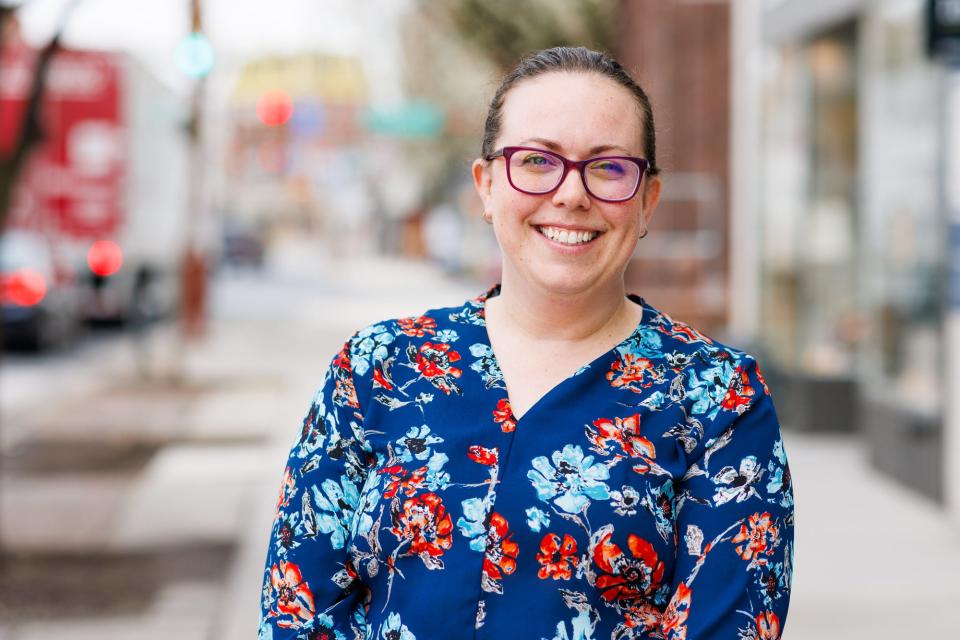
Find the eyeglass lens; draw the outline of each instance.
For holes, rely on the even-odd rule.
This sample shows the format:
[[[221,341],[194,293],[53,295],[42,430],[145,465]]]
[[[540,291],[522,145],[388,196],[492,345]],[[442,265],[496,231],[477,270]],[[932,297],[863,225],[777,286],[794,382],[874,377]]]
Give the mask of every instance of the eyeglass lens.
[[[635,161],[619,158],[600,158],[585,166],[584,176],[587,190],[596,197],[609,200],[617,200],[626,199],[633,195],[641,175],[641,168]],[[521,190],[533,193],[547,193],[556,188],[564,178],[564,162],[552,153],[529,150],[517,150],[511,155],[509,164],[510,177],[514,185]]]

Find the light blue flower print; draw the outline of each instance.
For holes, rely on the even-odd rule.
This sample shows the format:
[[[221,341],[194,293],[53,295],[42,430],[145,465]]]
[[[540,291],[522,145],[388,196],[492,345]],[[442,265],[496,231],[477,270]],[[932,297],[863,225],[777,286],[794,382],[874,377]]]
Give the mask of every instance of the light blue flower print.
[[[386,622],[381,630],[381,636],[382,640],[416,640],[415,636],[411,633],[406,625],[402,624],[400,615],[396,613],[391,613],[387,618]]]
[[[550,515],[536,507],[531,507],[526,509],[527,523],[531,530],[535,532],[540,532],[541,528],[546,529],[550,524]]]
[[[675,493],[672,481],[668,479],[662,486],[647,486],[645,495],[641,500],[641,504],[654,519],[657,532],[666,543],[673,537],[673,515],[675,511]]]
[[[690,385],[687,391],[687,397],[694,402],[690,410],[692,414],[706,414],[708,419],[714,419],[719,412],[721,404],[727,393],[734,375],[734,368],[729,361],[724,361],[720,365],[703,370],[697,375],[691,376]]]
[[[430,426],[425,425],[410,427],[404,436],[396,441],[396,447],[395,452],[403,462],[411,462],[415,459],[420,460],[427,460],[431,455],[432,451],[431,446],[443,442],[443,438],[431,433]]]
[[[581,446],[566,444],[562,451],[556,451],[551,455],[552,463],[544,456],[539,456],[533,459],[532,464],[534,468],[528,471],[527,476],[531,481],[539,499],[545,502],[551,501],[562,510],[571,514],[580,513],[588,506],[591,500],[607,500],[609,496],[609,487],[602,481],[609,478],[609,469],[602,463],[593,464],[594,456],[584,456]]]
[[[296,511],[292,511],[283,517],[277,519],[277,527],[275,535],[276,545],[276,552],[279,557],[286,558],[288,551],[299,547],[301,543],[297,541],[296,536],[297,531],[301,528],[298,524],[300,514]]]
[[[491,347],[481,343],[475,343],[469,347],[470,352],[477,360],[470,364],[470,368],[480,374],[486,389],[503,386],[503,376]]]
[[[358,488],[347,476],[342,475],[340,484],[331,479],[324,480],[320,487],[312,486],[312,492],[317,511],[316,516],[316,525],[319,531],[330,536],[331,545],[333,549],[339,549],[344,547],[351,522],[353,505],[357,505],[360,497]]]
[[[484,552],[486,548],[486,528],[485,524],[489,509],[489,503],[486,499],[474,498],[462,500],[463,515],[457,521],[457,526],[465,537],[470,538],[469,546],[473,551]]]
[[[434,452],[431,456],[427,464],[427,473],[425,477],[425,483],[429,490],[434,491],[445,489],[448,485],[450,481],[450,475],[442,468],[450,460],[446,454],[439,452]]]
[[[443,329],[445,330],[438,331],[436,335],[436,340],[440,342],[447,343],[453,343],[459,339],[459,335],[455,330],[451,329]]]
[[[764,565],[759,565],[755,579],[757,583],[758,590],[762,595],[765,606],[769,608],[773,606],[775,601],[784,595],[789,592],[789,587],[788,578],[784,569],[784,563],[768,563]]]
[[[594,633],[596,625],[600,618],[599,612],[589,604],[587,597],[581,592],[559,589],[560,593],[567,607],[578,613],[570,622],[570,632],[568,632],[565,622],[561,621],[557,623],[555,635],[551,640],[594,640]],[[624,634],[615,634],[611,637],[628,637]]]
[[[364,375],[369,369],[372,364],[371,360],[376,361],[384,360],[388,354],[387,346],[395,340],[394,336],[382,323],[368,327],[360,331],[357,336],[357,340],[353,349],[350,354],[352,366],[356,375]]]
[[[258,631],[258,640],[273,640],[273,625],[269,624],[265,618],[261,617],[259,624]]]
[[[321,613],[317,615],[303,628],[309,631],[307,634],[298,636],[299,637],[311,637],[326,638],[330,640],[347,640],[343,633],[337,630],[333,629],[334,623],[333,618],[328,614]]]
[[[660,357],[662,353],[662,341],[660,333],[649,327],[644,326],[630,336],[617,350],[622,354],[626,354],[630,353],[644,357]]]
[[[373,525],[373,516],[381,497],[380,487],[381,475],[376,473],[371,473],[367,476],[356,512],[353,518],[353,526],[352,537],[363,536],[370,531]]]
[[[649,394],[640,404],[654,411],[659,411],[661,408],[666,397],[662,391],[656,391]]]
[[[782,440],[777,440],[773,448],[774,459],[770,460],[767,467],[770,478],[766,486],[767,492],[780,496],[779,502],[782,507],[792,507],[794,503],[789,466],[788,467]]]

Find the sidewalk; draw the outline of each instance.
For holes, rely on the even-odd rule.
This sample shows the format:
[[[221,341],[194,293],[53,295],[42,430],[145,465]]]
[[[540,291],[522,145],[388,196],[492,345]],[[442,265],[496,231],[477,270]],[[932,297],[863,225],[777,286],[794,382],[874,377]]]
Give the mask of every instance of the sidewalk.
[[[44,616],[0,623],[0,640],[238,639],[255,637],[263,562],[281,469],[302,417],[331,357],[354,330],[379,319],[457,302],[481,292],[487,283],[453,283],[425,265],[379,259],[332,265],[316,260],[309,245],[290,245],[269,275],[231,274],[217,281],[209,337],[184,352],[182,385],[145,388],[130,381],[123,370],[111,371],[115,382],[92,396],[52,405],[24,431],[39,443],[57,442],[70,453],[90,450],[92,468],[83,468],[75,455],[66,466],[55,464],[65,452],[48,448],[33,462],[56,472],[30,471],[3,485],[3,540],[34,560],[57,548],[76,565],[78,579],[71,592],[74,606],[63,607],[42,583],[39,592],[56,605]],[[784,639],[805,640],[953,637],[959,621],[956,603],[960,603],[960,535],[937,509],[870,470],[855,439],[802,435],[786,431],[785,438],[796,487],[797,529],[794,593]],[[116,611],[95,620],[82,614],[84,588],[117,600]],[[161,332],[152,338],[158,353],[167,354],[172,337]],[[117,454],[101,464],[93,453],[98,446]],[[85,580],[93,569],[101,585]]]
[[[944,513],[933,504],[874,471],[868,464],[865,451],[856,438],[802,435],[786,431],[785,444],[794,479],[796,500],[796,543],[794,589],[784,640],[878,640],[908,638],[957,638],[960,619],[960,531],[950,526]]]

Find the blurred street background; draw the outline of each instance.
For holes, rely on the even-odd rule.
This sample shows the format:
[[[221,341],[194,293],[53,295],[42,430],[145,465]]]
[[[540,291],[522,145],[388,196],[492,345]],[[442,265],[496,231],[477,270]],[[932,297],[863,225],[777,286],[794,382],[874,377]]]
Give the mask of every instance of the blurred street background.
[[[263,563],[283,463],[330,357],[353,331],[371,322],[462,302],[496,282],[500,256],[469,179],[488,103],[501,75],[525,52],[561,43],[609,50],[633,70],[653,102],[665,196],[627,271],[629,288],[672,315],[759,356],[781,417],[796,490],[797,533],[793,598],[783,637],[789,640],[953,637],[960,624],[960,413],[948,402],[960,389],[960,239],[960,0],[271,0],[0,0],[0,640],[226,639],[255,638]]]

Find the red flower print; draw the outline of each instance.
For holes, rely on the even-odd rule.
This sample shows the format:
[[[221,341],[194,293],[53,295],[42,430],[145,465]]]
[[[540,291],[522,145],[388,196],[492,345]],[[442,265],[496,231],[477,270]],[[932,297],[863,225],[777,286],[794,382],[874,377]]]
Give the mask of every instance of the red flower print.
[[[630,606],[630,608],[623,612],[624,616],[624,623],[626,627],[640,629],[647,631],[657,629],[661,625],[663,613],[649,602],[641,602]]]
[[[460,393],[460,389],[452,379],[461,377],[462,371],[451,364],[461,359],[460,354],[450,349],[450,345],[445,343],[437,343],[425,342],[420,348],[415,357],[415,363],[421,374],[429,380],[435,386],[446,394],[453,392]]]
[[[596,585],[601,591],[601,596],[604,600],[624,609],[638,604],[653,593],[660,585],[663,577],[664,565],[658,558],[656,551],[650,543],[636,535],[630,534],[627,539],[629,549],[632,557],[626,556],[618,545],[610,541],[613,528],[608,526],[593,551],[593,560],[601,572],[596,581]]]
[[[513,416],[512,410],[508,399],[504,398],[499,400],[497,407],[493,412],[494,422],[501,424],[502,431],[506,433],[513,432],[516,427],[516,421]]]
[[[576,568],[579,562],[575,538],[565,533],[562,542],[556,533],[547,533],[540,542],[540,552],[535,555],[541,566],[537,575],[541,579],[553,578],[555,580],[569,580],[572,576],[572,569]]]
[[[755,620],[759,635],[757,640],[779,640],[780,636],[780,622],[778,617],[773,611],[767,611],[755,617]]]
[[[769,389],[760,368],[759,364],[755,364],[755,370],[757,377],[759,381],[763,387],[766,394],[769,395]]]
[[[686,623],[691,602],[692,591],[685,583],[681,582],[674,593],[662,617],[661,630],[666,640],[686,640]]]
[[[433,557],[438,557],[451,547],[453,524],[443,505],[440,497],[431,492],[406,500],[398,513],[394,514],[392,531],[397,538],[410,540],[410,553],[417,555],[425,553]]]
[[[411,472],[400,465],[395,465],[378,470],[382,474],[388,474],[392,477],[387,483],[383,494],[383,498],[388,500],[393,498],[397,495],[398,491],[402,491],[406,496],[413,496],[423,485],[424,480],[428,470],[427,467],[421,467]]]
[[[607,372],[606,377],[614,388],[623,388],[638,393],[643,389],[652,385],[654,381],[644,382],[644,377],[656,378],[652,362],[646,358],[638,357],[631,353],[622,354],[611,366],[611,370]]]
[[[291,474],[290,468],[286,466],[281,483],[280,489],[275,510],[274,518],[276,518],[282,508],[288,506],[290,498],[295,490],[295,482]]]
[[[743,367],[737,367],[735,371],[732,383],[722,403],[724,409],[736,411],[742,413],[741,407],[748,406],[755,391],[749,383],[749,378]]]
[[[384,371],[382,363],[377,363],[374,368],[373,379],[375,388],[384,388],[388,390],[393,390],[394,388],[392,381]]]
[[[399,325],[403,333],[411,337],[423,337],[427,334],[434,335],[436,327],[436,321],[432,318],[428,316],[421,316],[416,318],[412,317],[398,319]]]
[[[639,459],[643,462],[635,467],[636,472],[643,473],[648,471],[656,454],[654,446],[650,440],[640,435],[640,414],[634,414],[625,418],[615,417],[613,421],[605,418],[599,418],[593,422],[594,429],[587,428],[586,433],[587,437],[594,446],[595,450],[602,454],[610,454],[610,444],[617,445],[622,453],[631,458]]]
[[[274,616],[285,615],[291,616],[293,620],[281,620],[277,622],[278,626],[288,628],[298,628],[304,623],[313,619],[315,612],[313,595],[307,584],[303,579],[298,565],[289,562],[281,561],[271,567],[270,578],[271,584],[276,600],[276,611],[270,611]]]
[[[502,593],[502,589],[497,582],[505,575],[511,574],[515,571],[517,564],[516,560],[519,553],[519,545],[510,538],[508,521],[499,513],[493,512],[490,519],[490,525],[487,535],[486,548],[483,566],[483,590]]]
[[[751,565],[763,565],[767,563],[767,558],[760,558],[760,554],[771,555],[778,536],[778,529],[770,520],[770,512],[752,514],[748,519],[749,526],[742,524],[740,530],[731,542],[747,542],[736,547],[737,552],[743,560],[752,560]]]
[[[333,395],[333,401],[339,405],[357,409],[360,407],[351,371],[351,364],[349,356],[349,345],[345,344],[333,361],[336,366],[335,373],[335,389]]]
[[[707,344],[713,344],[713,340],[704,335],[689,325],[681,322],[671,320],[672,326],[669,330],[661,326],[657,328],[663,333],[674,337],[685,343],[690,344],[696,342],[703,342]]]
[[[477,445],[473,445],[469,447],[468,457],[474,461],[482,465],[491,466],[498,463],[498,450],[495,448],[487,448]]]

